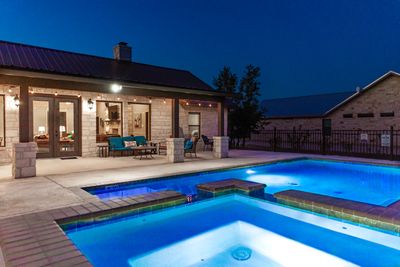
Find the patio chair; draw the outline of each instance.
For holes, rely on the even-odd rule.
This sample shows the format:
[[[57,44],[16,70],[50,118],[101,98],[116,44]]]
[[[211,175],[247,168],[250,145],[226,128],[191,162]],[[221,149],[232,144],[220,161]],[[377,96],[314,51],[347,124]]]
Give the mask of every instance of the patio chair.
[[[213,140],[210,140],[207,136],[203,135],[201,135],[201,137],[203,141],[204,145],[203,150],[204,151],[206,150],[207,146],[210,146],[211,151],[213,148]]]
[[[190,154],[191,158],[193,155],[194,154],[197,159],[196,147],[197,149],[197,143],[199,139],[195,137],[192,137],[192,138],[186,141],[184,145],[184,156],[186,156],[186,154]]]

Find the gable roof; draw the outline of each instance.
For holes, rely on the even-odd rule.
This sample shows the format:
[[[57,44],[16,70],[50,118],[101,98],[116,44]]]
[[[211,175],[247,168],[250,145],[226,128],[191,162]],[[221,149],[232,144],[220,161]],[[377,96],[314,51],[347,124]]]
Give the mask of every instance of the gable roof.
[[[162,67],[133,62],[127,62],[119,61],[114,59],[58,50],[23,44],[9,42],[0,40],[0,68],[30,71],[46,73],[108,80],[162,86],[201,90],[212,91],[211,87],[188,71]]]
[[[360,92],[356,93],[334,106],[329,110],[327,111],[325,115],[327,115],[331,113],[347,103],[362,95],[367,91],[374,87],[375,85],[384,80],[392,76],[396,76],[400,77],[400,74],[394,71],[388,71],[388,72],[378,78],[360,90]]]
[[[305,96],[271,99],[262,101],[262,106],[267,110],[264,114],[266,118],[283,118],[306,117],[321,117],[333,107],[337,105],[346,99],[357,93],[353,91],[349,92],[345,92],[325,94]]]

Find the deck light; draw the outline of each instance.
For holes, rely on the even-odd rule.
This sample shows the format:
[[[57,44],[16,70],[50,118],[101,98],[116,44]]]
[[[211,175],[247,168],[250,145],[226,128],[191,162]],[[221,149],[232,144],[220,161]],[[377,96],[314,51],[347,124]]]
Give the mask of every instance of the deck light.
[[[92,110],[94,105],[94,103],[91,98],[88,100],[88,106],[89,110]]]
[[[256,171],[250,169],[245,172],[248,174],[254,174],[255,172]]]
[[[117,93],[121,91],[122,90],[122,86],[118,84],[112,84],[111,87],[111,91],[115,93]]]
[[[16,95],[15,96],[13,99],[15,106],[18,107],[20,106],[20,100],[18,94]]]

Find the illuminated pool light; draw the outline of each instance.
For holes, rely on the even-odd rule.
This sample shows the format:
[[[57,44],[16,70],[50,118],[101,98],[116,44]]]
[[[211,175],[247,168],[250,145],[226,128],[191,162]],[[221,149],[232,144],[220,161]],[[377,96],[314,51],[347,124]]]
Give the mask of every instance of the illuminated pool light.
[[[247,175],[248,174],[252,174],[257,173],[253,170],[249,169],[250,170],[246,170]]]

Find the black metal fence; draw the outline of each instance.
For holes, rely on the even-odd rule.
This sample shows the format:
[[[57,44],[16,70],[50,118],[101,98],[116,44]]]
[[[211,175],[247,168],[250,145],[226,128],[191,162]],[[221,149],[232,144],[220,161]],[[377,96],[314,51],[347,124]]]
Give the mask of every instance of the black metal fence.
[[[392,128],[385,130],[332,130],[328,131],[316,130],[281,130],[277,129],[271,130],[264,130],[259,133],[250,135],[252,136],[246,140],[243,148],[250,149],[257,149],[271,151],[293,152],[306,153],[330,154],[389,159],[400,159],[400,130],[395,130]]]

